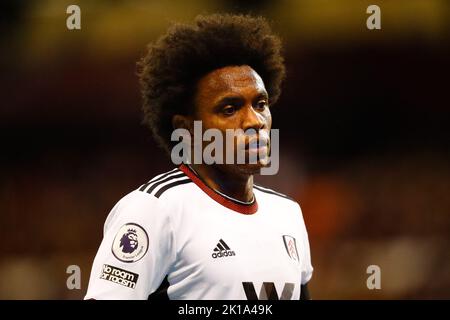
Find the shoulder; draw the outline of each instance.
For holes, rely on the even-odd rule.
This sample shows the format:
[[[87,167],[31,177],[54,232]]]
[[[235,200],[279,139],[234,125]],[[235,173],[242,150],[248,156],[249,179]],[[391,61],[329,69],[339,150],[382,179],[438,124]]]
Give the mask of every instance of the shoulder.
[[[261,186],[261,185],[254,184],[254,186],[253,186],[256,191],[256,193],[262,195],[266,198],[268,198],[275,201],[279,201],[293,205],[297,205],[298,207],[298,204],[295,199],[285,194],[281,193],[269,188]]]
[[[172,189],[176,189],[179,190],[185,185],[193,181],[182,171],[178,167],[172,170],[161,174],[153,178],[148,182],[139,187],[136,191],[140,192],[144,194],[150,195],[154,198],[160,199],[162,195]]]
[[[186,184],[191,182],[191,179],[183,172],[179,168],[174,169],[160,174],[154,177],[125,196],[118,203],[121,207],[128,206],[136,206],[159,205],[163,203],[165,198],[161,196],[173,189],[177,189],[177,191]]]
[[[255,195],[259,203],[269,206],[273,208],[277,208],[287,210],[296,214],[300,213],[301,216],[302,212],[299,204],[296,200],[289,196],[269,188],[254,184],[253,186]]]
[[[168,211],[168,206],[172,203],[170,198],[164,197],[172,191],[178,192],[191,181],[182,171],[177,168],[170,171],[159,174],[123,197],[119,200],[111,211],[105,222],[105,231],[114,221],[123,219],[134,220],[145,220],[152,219],[157,216],[161,219],[166,215],[163,213]]]

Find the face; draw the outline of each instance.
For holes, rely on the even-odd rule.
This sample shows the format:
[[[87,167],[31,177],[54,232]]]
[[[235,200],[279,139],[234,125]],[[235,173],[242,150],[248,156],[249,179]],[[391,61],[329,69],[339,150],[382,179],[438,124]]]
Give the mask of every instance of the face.
[[[229,66],[212,71],[199,80],[194,103],[195,107],[194,120],[202,120],[203,131],[211,128],[215,128],[221,131],[225,140],[227,129],[240,129],[246,133],[235,136],[233,146],[225,145],[225,152],[233,152],[236,156],[238,148],[245,149],[246,164],[225,165],[229,170],[238,171],[249,174],[255,174],[263,165],[263,160],[267,160],[270,140],[269,135],[272,122],[271,114],[269,108],[269,98],[262,79],[250,66]],[[256,164],[249,164],[248,159],[252,156],[258,155],[258,160]]]

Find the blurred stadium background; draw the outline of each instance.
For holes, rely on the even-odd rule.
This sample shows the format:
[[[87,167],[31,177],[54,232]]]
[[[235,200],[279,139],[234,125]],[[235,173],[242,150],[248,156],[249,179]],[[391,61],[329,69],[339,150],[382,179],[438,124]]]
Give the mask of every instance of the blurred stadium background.
[[[141,125],[140,100],[135,63],[145,51],[146,44],[165,31],[172,21],[190,21],[199,13],[226,12],[249,12],[266,16],[284,40],[288,74],[281,100],[274,110],[274,127],[281,129],[281,164],[278,176],[259,179],[263,184],[295,197],[301,205],[309,231],[315,273],[310,285],[314,299],[415,299],[450,298],[450,240],[449,67],[450,2],[445,0],[420,0],[376,1],[354,0],[335,1],[315,0],[248,1],[244,7],[238,0],[150,1],[67,1],[63,0],[19,1],[8,0],[0,3],[1,87],[0,129],[2,140],[0,175],[0,299],[81,299],[86,291],[91,265],[102,236],[103,223],[109,211],[120,198],[156,174],[172,167],[152,141],[149,131]],[[370,31],[366,29],[366,9],[371,3],[381,6],[382,30]],[[81,7],[81,31],[69,31],[66,27],[66,7],[74,3]],[[80,265],[82,273],[82,290],[67,290],[67,265]],[[381,290],[368,290],[366,268],[373,264],[381,266]]]

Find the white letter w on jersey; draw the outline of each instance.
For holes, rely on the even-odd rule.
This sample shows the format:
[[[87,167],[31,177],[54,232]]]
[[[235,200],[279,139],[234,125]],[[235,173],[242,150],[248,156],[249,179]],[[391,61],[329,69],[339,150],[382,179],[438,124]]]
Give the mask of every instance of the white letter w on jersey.
[[[261,288],[259,297],[257,296],[255,288],[253,282],[242,282],[243,286],[246,296],[248,300],[290,300],[292,297],[295,285],[294,283],[285,283],[281,296],[279,297],[273,282],[264,282]]]

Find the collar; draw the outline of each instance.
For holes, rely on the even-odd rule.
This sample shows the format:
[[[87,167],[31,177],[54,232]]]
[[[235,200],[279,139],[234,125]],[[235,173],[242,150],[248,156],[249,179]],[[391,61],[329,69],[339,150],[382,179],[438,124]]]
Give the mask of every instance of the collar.
[[[211,198],[223,206],[239,213],[248,215],[256,213],[258,209],[258,205],[255,196],[253,196],[253,200],[248,203],[237,200],[213,189],[207,185],[204,181],[189,165],[181,164],[179,168],[184,173],[203,191]]]

